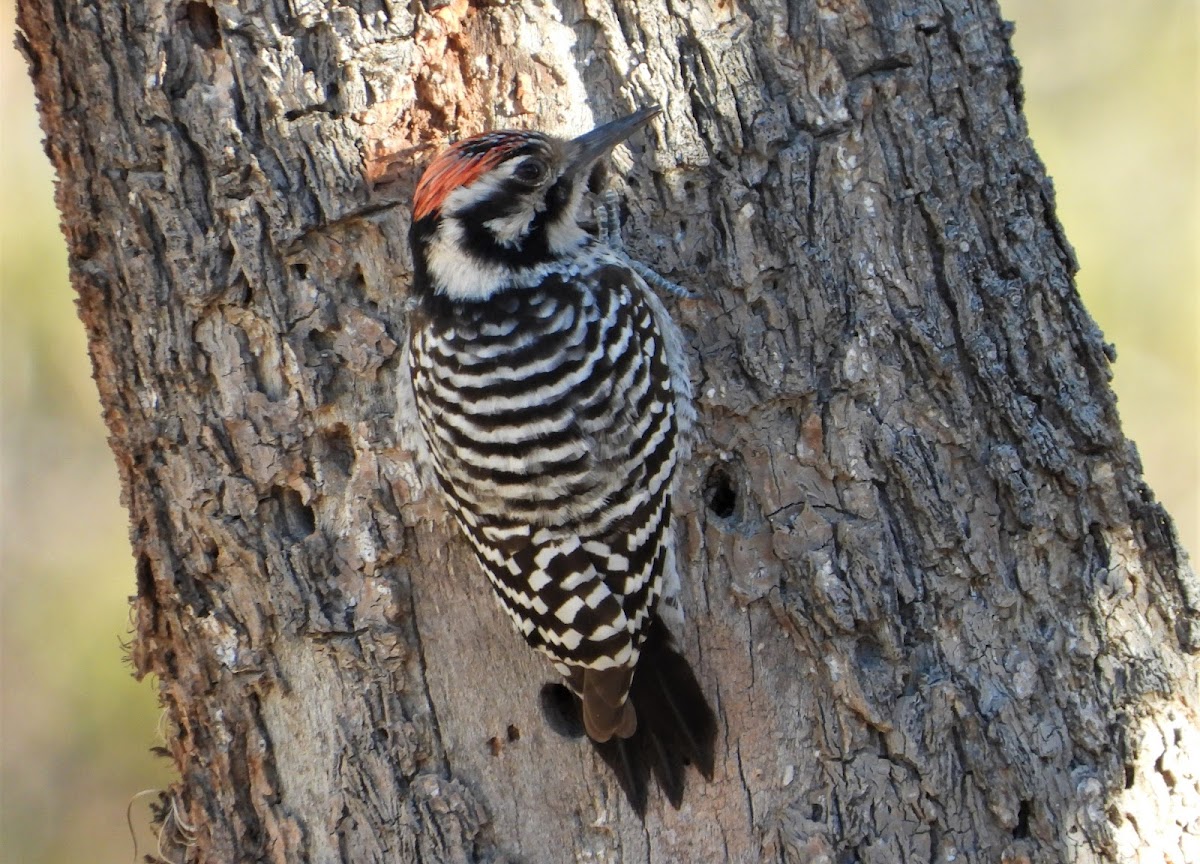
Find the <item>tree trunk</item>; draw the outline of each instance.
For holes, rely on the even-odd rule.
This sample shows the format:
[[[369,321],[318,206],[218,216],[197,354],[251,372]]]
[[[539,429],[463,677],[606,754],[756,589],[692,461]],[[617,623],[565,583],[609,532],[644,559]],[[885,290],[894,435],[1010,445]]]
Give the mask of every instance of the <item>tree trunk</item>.
[[[163,797],[170,861],[1025,861],[1200,860],[1195,826],[1200,588],[1120,429],[1108,379],[1112,354],[1073,289],[1074,258],[1053,213],[1053,191],[1026,136],[1018,68],[995,2],[964,0],[664,3],[293,0],[289,3],[19,0],[20,41],[36,84],[80,308],[128,507],[137,569],[135,670],[158,677],[180,779]],[[539,712],[538,687],[557,676],[512,630],[418,469],[404,355],[409,199],[419,169],[450,136],[512,125],[572,133],[657,100],[665,116],[614,161],[631,253],[702,295],[670,304],[687,337],[702,429],[678,495],[688,617],[684,646],[717,710],[721,729],[715,781],[692,777],[681,812],[653,802],[644,827],[586,744],[554,735]]]

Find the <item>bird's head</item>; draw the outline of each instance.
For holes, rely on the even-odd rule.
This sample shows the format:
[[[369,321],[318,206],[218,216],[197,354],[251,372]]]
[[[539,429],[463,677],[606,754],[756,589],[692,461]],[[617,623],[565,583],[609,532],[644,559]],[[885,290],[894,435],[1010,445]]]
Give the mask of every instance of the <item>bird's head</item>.
[[[563,140],[536,132],[498,131],[477,135],[457,142],[434,159],[419,181],[414,198],[411,235],[416,291],[426,296],[439,295],[453,301],[481,301],[515,284],[523,272],[574,254],[588,239],[578,222],[578,210],[594,166],[622,141],[630,136],[661,111],[656,105],[601,126],[578,138]]]

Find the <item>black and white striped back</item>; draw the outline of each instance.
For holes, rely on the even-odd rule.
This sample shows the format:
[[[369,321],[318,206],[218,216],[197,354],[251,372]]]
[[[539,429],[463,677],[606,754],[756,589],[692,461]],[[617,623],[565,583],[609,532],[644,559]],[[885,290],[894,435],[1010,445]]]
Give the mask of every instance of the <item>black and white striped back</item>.
[[[643,630],[665,591],[677,591],[671,512],[671,488],[682,436],[691,418],[690,391],[675,327],[641,278],[599,245],[591,255],[574,258],[571,268],[546,268],[531,279],[480,302],[455,302],[436,297],[427,299],[412,331],[412,372],[419,417],[444,494],[490,579],[502,605],[526,639],[567,671],[569,667],[604,669],[635,664]]]

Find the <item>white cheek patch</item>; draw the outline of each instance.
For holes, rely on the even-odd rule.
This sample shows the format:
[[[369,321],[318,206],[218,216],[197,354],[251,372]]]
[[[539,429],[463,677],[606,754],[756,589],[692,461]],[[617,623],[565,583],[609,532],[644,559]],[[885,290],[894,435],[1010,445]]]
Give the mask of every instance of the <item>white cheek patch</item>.
[[[455,300],[483,300],[502,288],[511,279],[512,273],[499,264],[487,264],[464,252],[464,234],[461,222],[456,218],[445,216],[427,248],[427,260],[431,278],[437,292]]]
[[[485,300],[511,281],[511,272],[499,264],[482,261],[466,252],[467,245],[461,215],[499,192],[521,159],[502,164],[471,184],[454,189],[446,198],[442,206],[443,217],[427,248],[427,258],[431,279],[437,292],[455,300]],[[532,217],[532,213],[489,220],[485,225],[501,243],[512,244],[525,232]],[[524,219],[523,227],[519,217]]]
[[[483,223],[485,228],[492,234],[500,245],[512,248],[517,247],[522,239],[528,235],[535,211],[531,209],[523,209],[507,216],[496,218]]]

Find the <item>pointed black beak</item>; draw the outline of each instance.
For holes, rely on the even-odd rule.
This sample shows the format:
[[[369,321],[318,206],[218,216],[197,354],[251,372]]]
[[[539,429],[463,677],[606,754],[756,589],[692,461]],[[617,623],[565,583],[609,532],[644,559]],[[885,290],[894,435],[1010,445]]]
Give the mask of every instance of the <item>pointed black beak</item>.
[[[661,112],[661,108],[657,104],[642,109],[632,114],[600,126],[581,136],[567,142],[567,163],[564,175],[579,174],[585,172],[599,159],[607,155],[615,146],[628,138]]]

